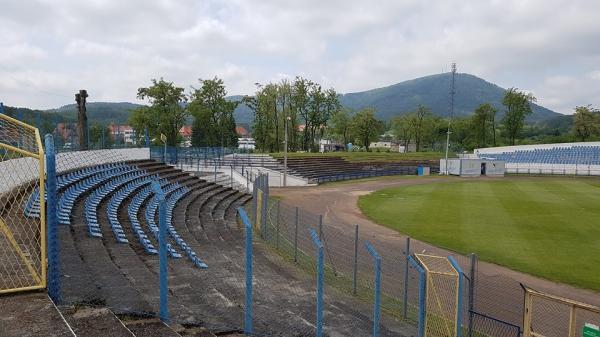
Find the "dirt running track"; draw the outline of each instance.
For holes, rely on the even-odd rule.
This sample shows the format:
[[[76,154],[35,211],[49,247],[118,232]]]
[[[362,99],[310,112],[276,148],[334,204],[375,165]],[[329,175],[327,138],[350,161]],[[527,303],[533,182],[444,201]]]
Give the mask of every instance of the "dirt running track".
[[[383,188],[421,184],[431,184],[443,181],[463,182],[464,178],[432,177],[412,178],[400,177],[392,179],[386,178],[351,183],[347,182],[328,184],[312,187],[271,188],[271,195],[281,197],[283,201],[314,213],[323,214],[325,225],[337,227],[349,236],[348,240],[353,240],[355,224],[359,224],[361,233],[382,250],[398,251],[404,248],[406,236],[386,227],[378,225],[364,216],[358,207],[357,202],[360,195],[364,195]],[[600,306],[600,294],[592,291],[550,281],[508,269],[491,263],[479,262],[477,280],[485,278],[489,284],[483,289],[477,288],[475,309],[488,314],[498,316],[517,325],[521,325],[522,319],[523,292],[519,286],[520,282],[532,288],[584,302]],[[411,243],[411,252],[427,252],[440,255],[456,254],[413,239]],[[518,177],[503,179],[520,179]],[[331,244],[335,244],[335,240],[331,240]]]

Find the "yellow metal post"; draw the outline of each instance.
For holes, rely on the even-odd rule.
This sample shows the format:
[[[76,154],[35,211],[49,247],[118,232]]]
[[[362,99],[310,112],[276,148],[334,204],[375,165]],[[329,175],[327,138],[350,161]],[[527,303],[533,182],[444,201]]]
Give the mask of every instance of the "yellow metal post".
[[[524,316],[523,333],[523,337],[530,337],[531,335],[531,318],[532,300],[532,296],[530,292],[529,292],[527,288],[525,291]]]
[[[45,165],[44,150],[41,141],[39,131],[36,127],[35,132],[38,146],[39,162],[39,174],[40,206],[40,244],[41,248],[40,257],[42,280],[42,287],[46,288],[47,278],[47,269],[46,224],[45,197]]]
[[[569,330],[569,332],[568,337],[575,337],[576,333],[575,328],[576,330],[576,307],[571,305],[570,310]]]

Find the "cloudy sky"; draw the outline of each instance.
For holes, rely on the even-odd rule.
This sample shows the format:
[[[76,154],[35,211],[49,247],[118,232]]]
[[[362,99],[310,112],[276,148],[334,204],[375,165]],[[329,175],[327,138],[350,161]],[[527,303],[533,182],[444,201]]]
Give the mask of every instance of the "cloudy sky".
[[[352,0],[306,0],[298,1],[270,0],[78,0],[0,0],[0,100],[8,105],[38,108],[50,108],[72,103],[74,91],[84,88],[90,92],[90,101],[135,101],[136,88],[148,85],[151,78],[162,77],[184,87],[198,84],[198,78],[220,77],[224,79],[230,94],[252,94],[255,83],[303,75],[343,93],[366,90],[448,70],[452,61],[457,63],[459,72],[471,73],[503,87],[515,86],[534,93],[540,104],[562,113],[572,113],[573,106],[591,104],[600,108],[600,0],[563,0],[464,0],[460,1],[386,0],[356,1]]]

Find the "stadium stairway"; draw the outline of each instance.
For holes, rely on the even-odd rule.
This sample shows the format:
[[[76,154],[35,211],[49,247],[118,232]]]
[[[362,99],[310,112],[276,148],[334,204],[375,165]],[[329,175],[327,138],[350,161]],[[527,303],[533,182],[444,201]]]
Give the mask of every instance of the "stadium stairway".
[[[417,167],[421,165],[431,167],[432,173],[439,172],[439,163],[434,161],[405,160],[394,162],[355,162],[349,161],[341,157],[331,156],[311,156],[309,157],[298,157],[288,158],[288,168],[291,174],[303,177],[312,182],[320,182],[359,178],[371,176],[397,174],[416,174]],[[283,163],[283,158],[278,158],[279,163]]]
[[[122,199],[122,204],[110,205],[120,195],[119,189],[115,189],[112,194],[105,196],[99,203],[97,213],[102,236],[91,240],[82,219],[84,219],[84,194],[74,203],[71,230],[66,230],[67,226],[61,226],[61,244],[67,243],[60,255],[69,261],[65,267],[65,274],[70,276],[65,280],[68,288],[67,301],[99,302],[115,309],[118,313],[151,311],[151,308],[157,308],[158,304],[157,283],[152,281],[157,280],[156,271],[158,270],[156,257],[148,254],[138,239],[137,240],[130,222],[129,205],[136,198],[131,196],[144,190],[144,184],[135,185],[137,190],[128,185],[136,181],[135,179],[127,184],[121,184],[121,189],[128,189],[129,194]],[[240,205],[241,193],[202,180],[169,167],[166,169],[147,164],[138,164],[138,169],[146,170],[148,175],[156,174],[162,179],[163,184],[175,184],[167,196],[169,201],[176,191],[181,192],[171,204],[173,210],[191,193],[209,196],[212,190],[215,194],[228,189],[232,194],[238,194],[237,204]],[[181,275],[180,279],[186,284],[173,294],[179,293],[185,298],[189,296],[185,293],[193,293],[191,280],[186,283],[183,274],[189,274],[194,276],[194,284],[201,275],[193,275],[198,272],[198,268],[184,259],[170,260],[170,266],[175,271],[186,265],[186,272]],[[108,207],[117,208],[117,221],[122,224],[122,235],[130,244],[119,243],[111,232],[111,226],[107,225],[115,220],[113,213],[108,212]],[[136,210],[141,228],[149,228],[145,215],[152,198],[145,198]],[[195,242],[191,242],[189,236],[182,233],[185,226],[181,228],[174,222],[173,229],[177,228],[178,235],[187,246],[200,253],[204,248]],[[171,299],[170,306],[177,317],[190,317],[190,310],[178,304],[178,295]],[[239,326],[240,322],[230,322],[230,324],[217,324],[217,326]],[[179,247],[173,236],[170,238],[172,246]],[[156,247],[156,240],[150,235],[147,235]],[[82,285],[94,285],[92,289],[85,289]],[[80,270],[87,270],[81,274]]]
[[[244,234],[238,223],[237,208],[249,201],[251,196],[151,161],[124,162],[136,171],[116,175],[99,183],[83,184],[91,175],[83,175],[61,188],[62,194],[70,188],[77,196],[72,202],[68,225],[59,225],[58,232],[62,279],[62,295],[64,303],[77,306],[106,307],[119,317],[140,317],[155,316],[158,308],[158,257],[147,252],[149,244],[157,248],[156,240],[151,231],[151,222],[157,222],[151,194],[143,195],[147,188],[144,177],[157,177],[167,192],[171,217],[171,224],[177,235],[171,234],[167,241],[182,258],[169,257],[169,308],[172,321],[181,323],[181,336],[200,326],[217,335],[225,336],[239,333],[243,323],[244,281]],[[314,292],[314,281],[297,269],[282,262],[278,256],[267,252],[259,244],[255,252],[255,295],[262,305],[256,305],[255,329],[268,334],[285,336],[314,334],[313,327],[305,322],[314,321],[314,298],[305,294]],[[330,298],[327,303],[327,309],[335,319],[331,319],[329,324],[336,324],[332,334],[349,335],[359,326],[365,329],[364,336],[369,334],[370,318],[357,313],[368,311],[370,306],[352,299],[337,300]],[[108,193],[101,195],[95,208],[99,235],[91,237],[86,217],[86,200],[104,186],[112,186]],[[199,268],[189,257],[177,238],[183,241],[209,268]],[[119,223],[121,230],[117,236],[111,223]],[[390,331],[383,327],[381,336],[390,336]],[[135,335],[134,326],[124,322],[126,327]],[[140,229],[147,240],[140,240]],[[84,190],[76,193],[74,185]],[[19,206],[23,213],[24,203]],[[135,219],[140,227],[134,226]]]

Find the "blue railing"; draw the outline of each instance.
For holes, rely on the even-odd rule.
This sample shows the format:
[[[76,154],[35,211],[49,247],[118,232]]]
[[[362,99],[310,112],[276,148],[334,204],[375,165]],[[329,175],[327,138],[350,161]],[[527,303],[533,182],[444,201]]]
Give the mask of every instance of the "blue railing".
[[[321,176],[313,179],[318,183],[331,182],[335,181],[348,180],[359,179],[373,177],[385,176],[394,175],[417,175],[417,167],[407,167],[409,166],[395,169],[383,170],[376,170],[360,172],[344,173],[326,176]]]
[[[152,146],[150,149],[150,159],[173,164],[183,163],[192,165],[201,161],[206,161],[222,159],[224,156],[235,153],[237,149],[236,148],[216,147],[196,147]]]

